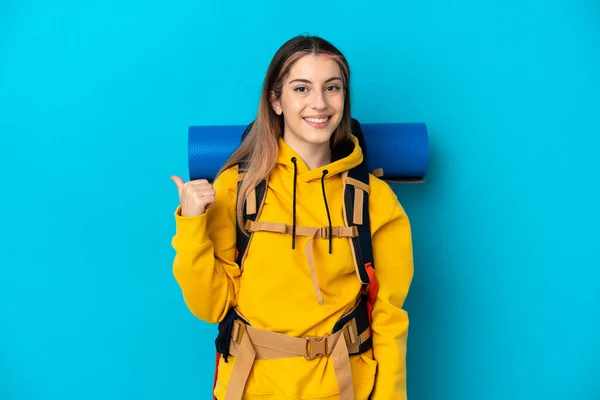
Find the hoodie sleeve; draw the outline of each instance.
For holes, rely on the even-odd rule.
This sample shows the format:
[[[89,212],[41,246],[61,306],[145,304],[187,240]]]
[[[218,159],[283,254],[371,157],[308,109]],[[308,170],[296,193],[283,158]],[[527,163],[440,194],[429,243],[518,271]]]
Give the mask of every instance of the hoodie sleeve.
[[[172,240],[172,245],[176,252],[173,264],[173,274],[180,288],[187,307],[197,318],[210,323],[220,322],[225,316],[230,307],[235,305],[239,286],[240,271],[235,261],[236,235],[235,208],[237,187],[237,168],[232,168],[221,174],[215,181],[213,185],[216,192],[215,202],[203,215],[182,217],[180,204],[175,211],[176,232]]]
[[[409,321],[407,312],[403,308],[413,276],[413,255],[410,222],[395,194],[384,181],[378,183],[384,185],[383,194],[374,205],[373,214],[378,212],[384,221],[374,233],[372,238],[376,278],[380,287],[372,312],[372,336],[374,356],[378,363],[378,368],[372,400],[407,400],[406,383],[406,352]]]

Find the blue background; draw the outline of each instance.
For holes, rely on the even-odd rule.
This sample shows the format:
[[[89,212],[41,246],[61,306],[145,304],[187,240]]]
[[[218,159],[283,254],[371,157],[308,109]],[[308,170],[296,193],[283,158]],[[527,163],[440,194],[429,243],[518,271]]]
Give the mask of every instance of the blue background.
[[[296,3],[235,1],[217,5],[207,1],[4,1],[0,2],[0,162],[2,184],[0,262],[0,400],[45,399],[209,399],[212,382],[215,328],[195,319],[185,307],[171,271],[176,189],[169,175],[187,176],[187,127],[192,124],[247,124],[254,115],[266,66],[277,48],[290,37],[304,32],[326,36],[346,54],[353,68],[353,116],[364,122],[426,122],[431,134],[431,167],[427,184],[395,187],[413,223],[416,273],[407,305],[412,321],[409,344],[409,398],[413,400],[599,399],[600,337],[600,265],[598,253],[598,137],[600,133],[600,5],[594,0],[419,1]]]

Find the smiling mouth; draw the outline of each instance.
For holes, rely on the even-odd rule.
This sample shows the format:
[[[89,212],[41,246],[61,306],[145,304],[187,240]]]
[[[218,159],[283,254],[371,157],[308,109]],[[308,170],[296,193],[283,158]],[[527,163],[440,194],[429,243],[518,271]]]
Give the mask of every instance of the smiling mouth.
[[[320,126],[326,124],[331,118],[331,116],[325,116],[323,117],[304,117],[303,119],[310,124],[314,126]]]

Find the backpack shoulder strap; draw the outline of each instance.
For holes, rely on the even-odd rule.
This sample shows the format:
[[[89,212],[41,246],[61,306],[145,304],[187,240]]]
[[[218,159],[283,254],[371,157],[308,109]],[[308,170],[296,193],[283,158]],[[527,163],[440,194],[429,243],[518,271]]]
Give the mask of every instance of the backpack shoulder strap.
[[[370,222],[369,203],[370,176],[367,162],[366,145],[359,122],[353,119],[351,125],[353,135],[358,138],[363,151],[363,162],[347,172],[344,177],[344,215],[348,226],[357,226],[358,236],[352,238],[351,243],[357,275],[362,283],[367,297],[367,309],[370,321],[371,312],[378,290],[378,283],[375,274],[375,266],[373,254]]]
[[[363,284],[367,285],[371,282],[367,268],[374,268],[371,238],[369,207],[369,173],[367,167],[363,163],[348,172],[344,179],[344,213],[346,220],[347,226],[356,226],[358,230],[358,236],[352,238],[352,245],[355,261],[356,271],[359,278]]]
[[[265,180],[261,180],[253,189],[244,200],[243,209],[243,220],[244,222],[257,220],[263,207],[267,184]],[[243,270],[243,264],[251,239],[252,233],[246,235],[242,230],[236,218],[236,251],[235,258],[239,268]],[[247,163],[243,161],[238,164],[238,180],[237,184],[238,194],[247,169]],[[245,139],[253,124],[253,122],[247,126],[242,135],[242,141]],[[236,202],[236,210],[237,208],[237,200]]]
[[[257,220],[263,207],[267,184],[265,180],[262,180],[248,195],[244,200],[243,211],[243,219],[245,222]],[[243,264],[252,236],[252,232],[248,235],[243,232],[236,218],[236,262],[243,271]],[[245,173],[241,168],[238,173],[238,193]],[[243,167],[243,163],[242,162],[238,168]]]
[[[366,144],[360,124],[356,119],[351,119],[351,130],[353,135],[358,138],[361,147],[363,151],[363,159],[362,163],[348,171],[347,175],[344,178],[344,213],[346,220],[347,226],[357,226],[359,235],[352,240],[352,244],[355,260],[357,274],[362,283],[369,286],[370,281],[368,268],[374,268],[373,256],[371,240],[371,236],[369,208],[369,175]]]

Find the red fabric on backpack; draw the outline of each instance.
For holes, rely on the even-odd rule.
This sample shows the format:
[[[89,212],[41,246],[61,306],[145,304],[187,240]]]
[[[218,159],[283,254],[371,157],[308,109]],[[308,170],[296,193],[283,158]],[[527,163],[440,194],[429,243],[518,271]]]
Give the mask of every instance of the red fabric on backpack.
[[[375,302],[379,287],[378,286],[378,282],[375,275],[375,271],[370,262],[365,264],[365,268],[370,279],[370,283],[368,287],[367,296],[368,301],[367,302],[367,307],[370,325],[372,322],[372,314],[373,306]]]

